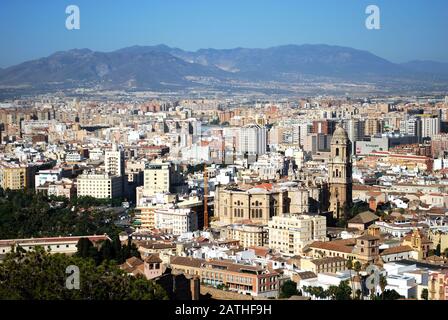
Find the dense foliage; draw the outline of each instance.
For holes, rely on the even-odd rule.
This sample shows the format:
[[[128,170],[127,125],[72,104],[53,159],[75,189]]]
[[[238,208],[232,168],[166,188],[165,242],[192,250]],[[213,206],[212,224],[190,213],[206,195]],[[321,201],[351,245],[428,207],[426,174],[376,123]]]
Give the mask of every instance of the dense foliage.
[[[288,280],[286,281],[285,281],[281,288],[280,294],[280,298],[290,298],[291,296],[298,295],[299,293],[297,289],[297,283],[293,281],[289,280]]]
[[[112,241],[107,240],[102,243],[98,248],[94,246],[92,242],[87,238],[81,238],[78,242],[77,247],[77,251],[76,256],[83,258],[92,258],[98,266],[105,261],[114,261],[119,264],[124,263],[128,258],[132,257],[136,257],[140,258],[140,253],[135,245],[129,240],[126,245],[122,245],[118,237],[114,237]]]
[[[130,276],[121,271],[115,263],[106,260],[98,266],[93,259],[57,254],[52,255],[39,248],[34,251],[26,252],[15,252],[7,255],[6,259],[0,264],[0,299],[31,300],[156,300],[167,299],[167,294],[160,286],[140,276],[136,277]],[[72,273],[66,273],[68,266],[77,266],[79,270],[79,289],[68,289],[66,285],[67,279]]]
[[[349,281],[341,281],[338,286],[330,286],[326,291],[321,287],[306,286],[302,288],[303,292],[307,293],[312,296],[319,299],[342,300],[351,300],[352,290],[349,285]]]
[[[91,199],[78,199],[71,201],[65,198],[49,198],[32,190],[13,191],[9,190],[4,191],[0,189],[0,239],[6,239],[36,237],[78,235],[107,234],[112,236],[117,234],[122,230],[113,224],[117,216],[113,211],[98,207],[91,207]],[[79,206],[76,202],[80,202]]]

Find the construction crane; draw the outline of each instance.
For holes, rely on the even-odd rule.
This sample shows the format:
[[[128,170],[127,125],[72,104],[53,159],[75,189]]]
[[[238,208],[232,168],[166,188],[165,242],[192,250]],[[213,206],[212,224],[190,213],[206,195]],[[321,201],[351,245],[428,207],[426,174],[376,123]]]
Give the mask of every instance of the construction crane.
[[[203,230],[207,230],[209,227],[208,205],[208,179],[207,164],[205,161],[204,164],[203,176],[204,180],[204,225]]]

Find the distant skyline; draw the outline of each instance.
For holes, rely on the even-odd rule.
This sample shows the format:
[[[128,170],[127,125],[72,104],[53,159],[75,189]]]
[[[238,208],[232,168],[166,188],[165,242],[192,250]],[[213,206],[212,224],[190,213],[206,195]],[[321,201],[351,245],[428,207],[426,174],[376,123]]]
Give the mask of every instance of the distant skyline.
[[[213,0],[136,0],[130,1],[92,0],[41,0],[37,1],[23,0],[1,0],[0,5],[0,41],[2,45],[0,52],[0,67],[5,68],[25,61],[47,56],[55,52],[77,48],[87,48],[97,51],[110,51],[134,45],[152,45],[163,44],[191,51],[203,48],[227,49],[239,47],[262,48],[290,44],[323,44],[345,46],[368,51],[393,62],[406,62],[412,60],[430,60],[448,62],[448,0],[346,0],[342,1],[328,0]],[[365,8],[371,4],[377,5],[381,10],[381,30],[367,30],[365,26]],[[65,28],[65,8],[69,5],[77,5],[81,12],[81,29],[70,31]]]

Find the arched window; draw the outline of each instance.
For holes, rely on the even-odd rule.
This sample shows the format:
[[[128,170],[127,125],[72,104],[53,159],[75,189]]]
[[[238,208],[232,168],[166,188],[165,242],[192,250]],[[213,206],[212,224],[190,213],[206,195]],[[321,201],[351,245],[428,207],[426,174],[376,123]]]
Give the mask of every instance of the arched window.
[[[336,148],[336,156],[339,156],[340,152],[339,153],[339,148]]]

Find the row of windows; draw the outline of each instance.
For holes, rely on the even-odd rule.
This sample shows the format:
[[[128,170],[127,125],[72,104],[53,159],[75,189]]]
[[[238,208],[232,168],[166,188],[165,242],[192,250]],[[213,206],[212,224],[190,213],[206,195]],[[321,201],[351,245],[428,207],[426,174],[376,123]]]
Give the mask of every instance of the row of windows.
[[[277,286],[275,285],[270,285],[269,288],[269,290],[276,290],[277,288]],[[267,286],[262,286],[260,289],[260,291],[267,291],[268,286],[267,288]]]
[[[22,246],[23,249],[27,249],[31,250],[35,247],[34,246],[30,246],[26,247],[27,246]],[[47,246],[47,248],[49,251],[52,247],[51,246]],[[58,248],[62,247],[60,245],[56,245],[56,248],[60,249]],[[65,245],[65,248],[69,248],[71,246],[69,245]],[[2,253],[5,253],[6,251],[6,249],[2,249]]]
[[[244,209],[234,209],[234,217],[238,217],[242,218],[244,215]]]
[[[252,218],[262,218],[262,209],[251,209],[251,214]]]

